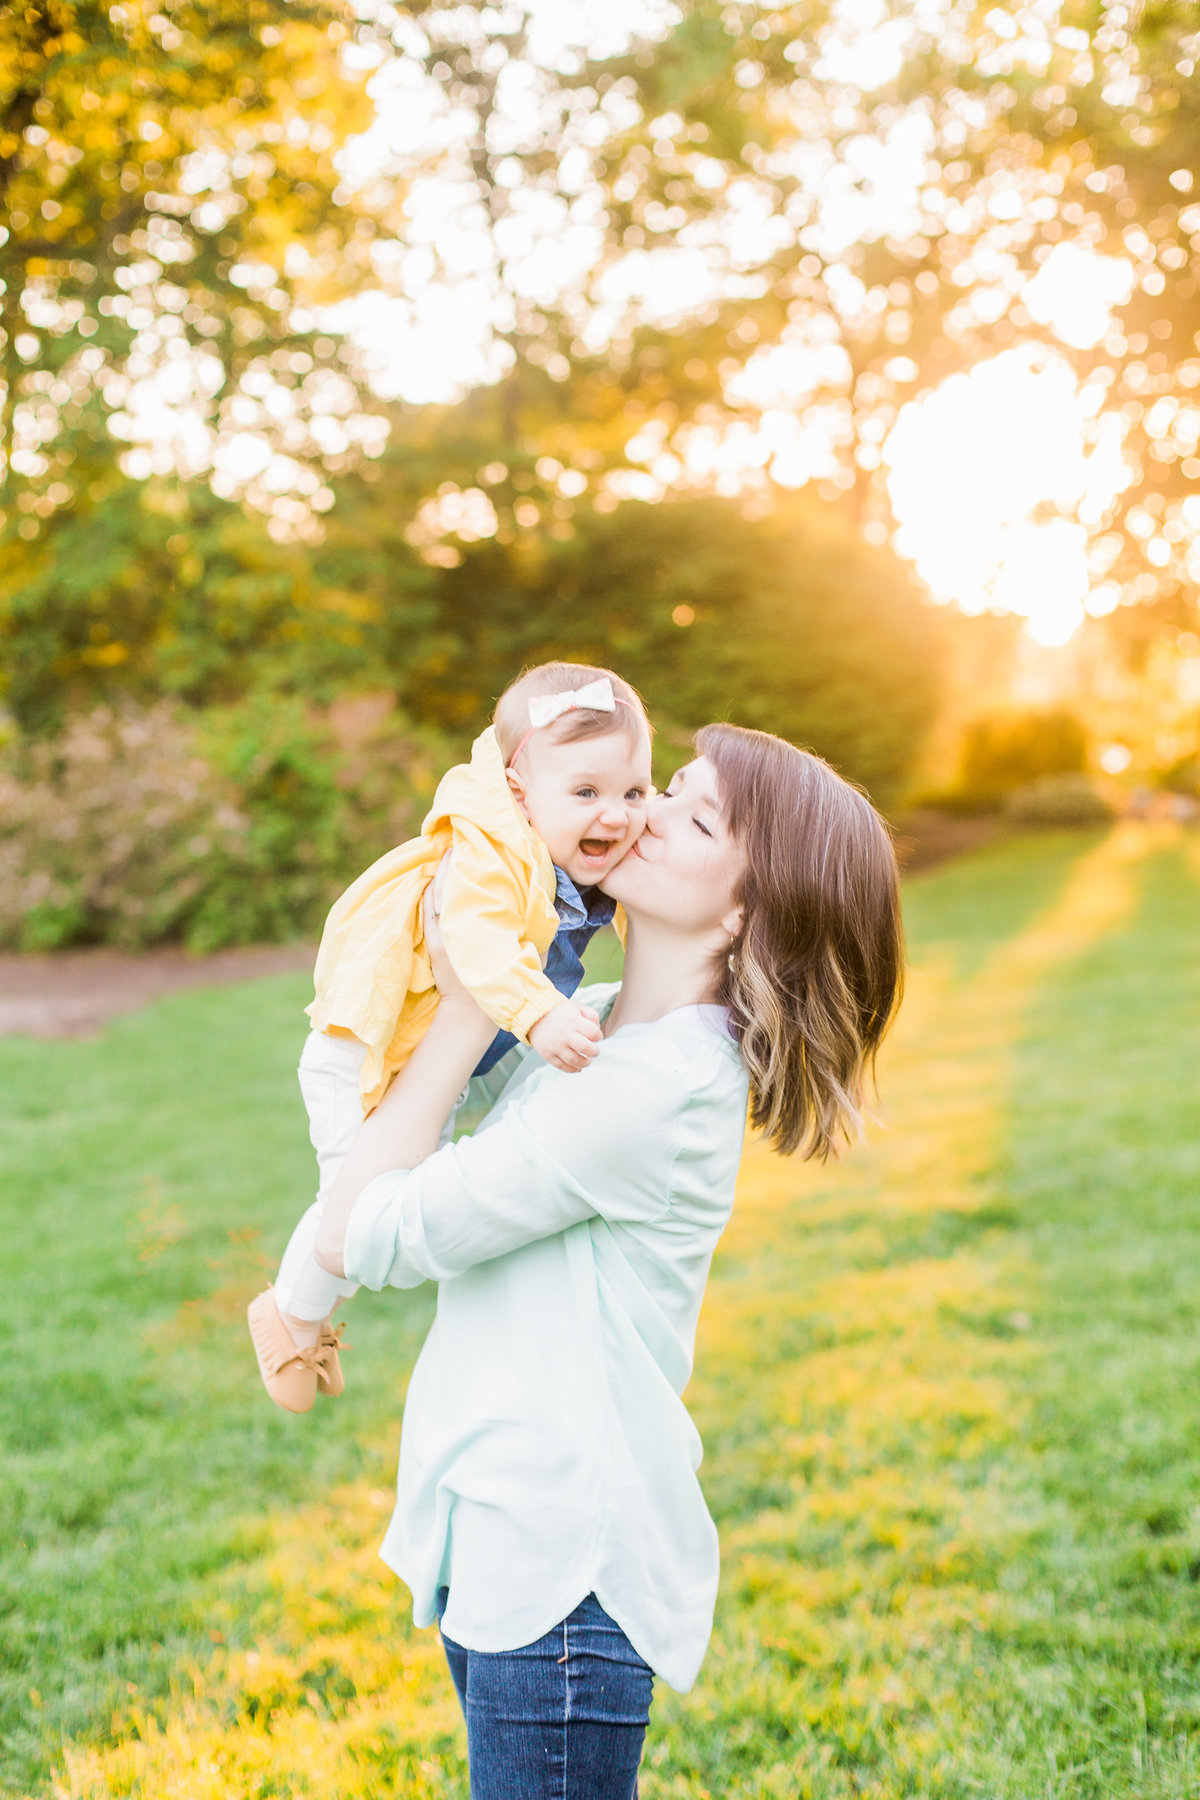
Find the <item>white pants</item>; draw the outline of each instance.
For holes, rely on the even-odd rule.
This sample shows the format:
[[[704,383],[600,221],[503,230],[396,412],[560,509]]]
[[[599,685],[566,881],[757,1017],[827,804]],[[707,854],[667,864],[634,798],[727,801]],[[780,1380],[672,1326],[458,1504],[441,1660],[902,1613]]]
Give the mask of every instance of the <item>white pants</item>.
[[[318,1195],[295,1229],[285,1251],[275,1285],[275,1298],[281,1310],[302,1319],[318,1322],[330,1314],[339,1301],[356,1293],[356,1285],[327,1273],[316,1261],[314,1252],[319,1226],[330,1190],[363,1121],[358,1075],[366,1048],[358,1039],[311,1031],[300,1057],[298,1077],[318,1166]]]

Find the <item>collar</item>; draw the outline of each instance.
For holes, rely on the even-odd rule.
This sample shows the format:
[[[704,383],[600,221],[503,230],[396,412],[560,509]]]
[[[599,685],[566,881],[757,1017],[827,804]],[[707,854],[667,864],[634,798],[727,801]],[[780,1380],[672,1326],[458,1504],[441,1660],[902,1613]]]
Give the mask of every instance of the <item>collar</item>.
[[[508,784],[504,763],[493,728],[489,727],[473,742],[470,764],[456,764],[442,777],[421,830],[430,836],[442,822],[459,816],[484,829],[488,835],[512,850],[525,864],[542,872],[549,891],[551,863],[549,854],[517,806]]]
[[[554,864],[556,883],[556,909],[563,927],[575,929],[585,926],[598,929],[611,923],[616,912],[616,903],[596,887],[589,887],[581,891],[563,869]]]

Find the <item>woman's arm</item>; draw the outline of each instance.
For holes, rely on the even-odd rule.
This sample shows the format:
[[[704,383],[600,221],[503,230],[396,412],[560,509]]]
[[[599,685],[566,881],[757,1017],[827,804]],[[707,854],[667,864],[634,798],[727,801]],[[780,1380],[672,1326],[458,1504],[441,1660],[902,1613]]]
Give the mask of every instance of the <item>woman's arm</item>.
[[[358,1197],[377,1176],[389,1171],[412,1169],[437,1149],[442,1127],[495,1031],[495,1026],[439,957],[439,965],[445,987],[429,1029],[375,1111],[364,1122],[330,1193],[316,1243],[316,1260],[329,1272],[342,1277],[346,1228]],[[426,916],[427,940],[437,932],[432,920]]]
[[[373,1289],[455,1278],[469,1269],[600,1215],[611,1222],[647,1224],[664,1218],[671,1209],[673,1168],[687,1096],[686,1082],[618,1035],[583,1074],[566,1075],[546,1069],[493,1120],[410,1170],[392,1169],[376,1177],[359,1197],[344,1242],[345,1277]],[[740,1131],[740,1112],[721,1122]]]
[[[366,1122],[331,1192],[316,1250],[321,1266],[371,1288],[415,1286],[425,1279],[445,1280],[528,1243],[553,1236],[597,1213],[612,1220],[647,1222],[661,1217],[670,1209],[672,1172],[690,1085],[681,1069],[661,1067],[662,1052],[649,1033],[619,1033],[582,1074],[563,1075],[547,1070],[497,1118],[470,1136],[433,1154],[443,1122],[494,1029],[450,969],[435,923],[427,919],[427,936],[441,1000],[429,1031],[377,1110]],[[744,1092],[735,1081],[734,1112],[713,1123],[741,1133],[745,1107]]]

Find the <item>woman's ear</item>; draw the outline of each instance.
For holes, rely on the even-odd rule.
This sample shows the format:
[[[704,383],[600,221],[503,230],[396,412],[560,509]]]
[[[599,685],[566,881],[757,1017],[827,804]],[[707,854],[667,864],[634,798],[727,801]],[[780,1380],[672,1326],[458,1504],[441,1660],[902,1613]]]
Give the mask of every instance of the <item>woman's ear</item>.
[[[727,913],[721,921],[721,927],[728,935],[731,941],[737,938],[741,931],[744,923],[744,909],[743,905],[738,905]]]
[[[520,777],[513,768],[509,767],[505,771],[509,788],[516,804],[524,817],[528,820],[529,814],[525,788]]]

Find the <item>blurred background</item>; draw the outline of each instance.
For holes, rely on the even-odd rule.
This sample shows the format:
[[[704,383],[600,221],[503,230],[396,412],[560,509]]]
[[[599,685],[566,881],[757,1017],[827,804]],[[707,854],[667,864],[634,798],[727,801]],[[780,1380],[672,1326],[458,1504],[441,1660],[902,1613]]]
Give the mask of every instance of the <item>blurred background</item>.
[[[641,687],[657,725],[660,781],[707,719],[724,716],[816,748],[872,794],[898,832],[911,971],[868,1139],[835,1167],[797,1166],[748,1144],[735,1214],[714,1262],[688,1395],[724,1561],[715,1635],[695,1690],[657,1693],[640,1786],[645,1800],[1187,1800],[1200,1796],[1200,831],[1200,14],[1193,0],[805,0],[532,0],[398,6],[388,0],[0,0],[0,1355],[0,1793],[51,1800],[466,1799],[465,1739],[437,1644],[378,1560],[407,1375],[435,1310],[432,1291],[355,1298],[345,1399],[297,1419],[264,1400],[243,1323],[314,1183],[296,1077],[315,937],[331,897],[406,834],[520,665],[554,655],[610,663]],[[613,974],[615,944],[596,939],[590,973]]]
[[[518,666],[554,654],[611,662],[642,687],[661,729],[661,773],[713,715],[772,730],[822,751],[902,823],[913,807],[957,815],[1101,816],[1114,806],[1191,812],[1200,775],[1200,353],[1197,20],[1192,6],[860,0],[778,7],[628,0],[446,6],[225,0],[163,7],[34,0],[0,25],[0,442],[0,941],[12,948],[181,940],[197,949],[311,933],[348,872],[415,827],[441,766],[459,756]]]

